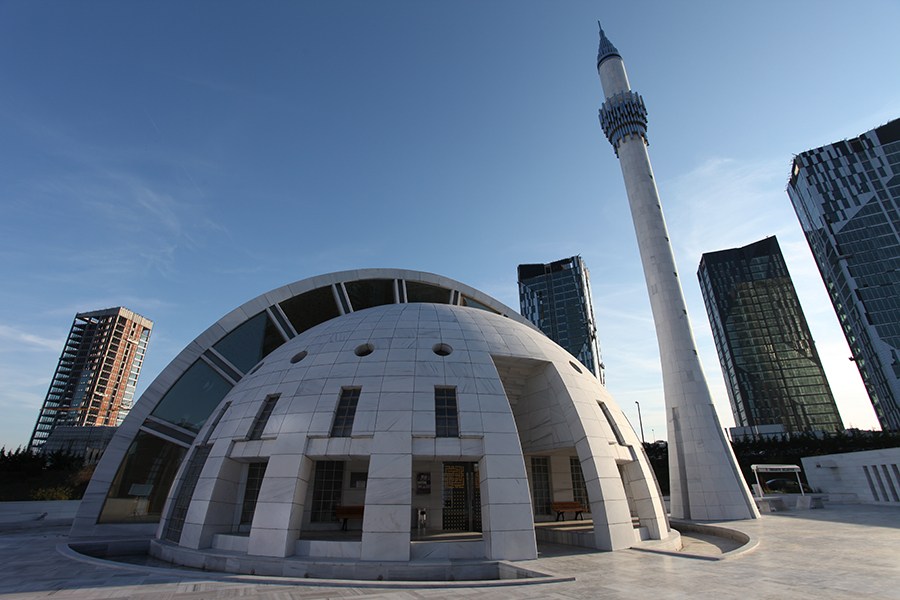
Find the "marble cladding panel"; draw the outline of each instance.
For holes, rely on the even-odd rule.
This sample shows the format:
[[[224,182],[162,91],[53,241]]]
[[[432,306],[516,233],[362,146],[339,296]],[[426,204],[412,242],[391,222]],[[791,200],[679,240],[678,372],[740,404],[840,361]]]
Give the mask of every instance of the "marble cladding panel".
[[[316,540],[297,540],[295,547],[295,554],[298,556],[305,556],[317,558],[329,558],[359,560],[361,555],[362,542],[356,542],[326,541]],[[309,568],[304,566],[304,570]]]
[[[215,534],[212,539],[212,546],[214,549],[232,552],[237,552],[246,553],[249,540],[249,536],[244,536],[224,534]]]
[[[408,561],[410,557],[410,532],[407,528],[405,532],[363,532],[361,555],[361,560],[396,561]]]
[[[405,480],[395,479],[374,479],[370,476],[367,482],[365,497],[365,506],[384,505],[405,505],[408,509],[411,504],[412,499],[411,480],[411,473]]]
[[[375,532],[409,532],[410,528],[409,523],[409,517],[410,509],[408,504],[400,505],[367,505],[364,516],[363,523],[363,529],[364,533]]]
[[[490,535],[489,550],[486,549],[487,558],[492,559],[519,560],[527,560],[537,558],[537,550],[533,527],[525,531],[509,531],[495,532]]]
[[[411,414],[414,406],[414,400],[415,394],[411,390],[407,391],[385,391],[382,386],[382,390],[378,398],[377,410],[382,411],[403,411]],[[431,408],[433,408],[433,394],[432,399]],[[424,393],[419,394],[424,396]]]

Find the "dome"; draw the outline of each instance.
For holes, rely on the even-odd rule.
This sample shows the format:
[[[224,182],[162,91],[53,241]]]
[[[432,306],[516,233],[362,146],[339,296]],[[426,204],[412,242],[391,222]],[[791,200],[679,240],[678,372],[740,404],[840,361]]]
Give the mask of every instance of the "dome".
[[[462,284],[447,283],[446,303],[411,301],[405,285],[394,285],[393,302],[377,304],[348,292],[369,274],[351,272],[329,282],[338,314],[301,329],[291,317],[292,334],[266,350],[267,328],[258,323],[255,337],[243,334],[265,313],[275,325],[292,299],[322,288],[322,281],[285,287],[289,294],[268,293],[223,318],[184,351],[139,400],[117,446],[128,449],[102,462],[91,486],[106,497],[93,533],[109,532],[103,522],[150,521],[153,490],[140,487],[153,476],[165,490],[165,504],[159,508],[151,552],[161,558],[190,566],[261,573],[260,560],[266,556],[266,572],[282,573],[290,561],[410,562],[426,558],[501,560],[537,558],[537,541],[559,534],[541,526],[562,518],[587,517],[579,544],[602,550],[628,549],[644,539],[668,539],[671,534],[654,477],[636,435],[608,391],[575,358],[502,304]],[[223,374],[233,371],[232,386],[217,386],[195,374],[200,363]],[[415,272],[394,272],[400,282]],[[169,447],[181,439],[180,454]]]

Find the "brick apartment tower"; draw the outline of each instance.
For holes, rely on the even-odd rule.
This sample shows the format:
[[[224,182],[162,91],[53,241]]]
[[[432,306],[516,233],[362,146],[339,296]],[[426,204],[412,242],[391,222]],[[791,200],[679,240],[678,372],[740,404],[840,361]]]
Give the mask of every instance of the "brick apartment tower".
[[[30,450],[40,450],[53,430],[62,426],[116,426],[121,423],[132,406],[136,384],[143,361],[153,322],[123,307],[118,307],[76,314],[70,331],[29,443]]]

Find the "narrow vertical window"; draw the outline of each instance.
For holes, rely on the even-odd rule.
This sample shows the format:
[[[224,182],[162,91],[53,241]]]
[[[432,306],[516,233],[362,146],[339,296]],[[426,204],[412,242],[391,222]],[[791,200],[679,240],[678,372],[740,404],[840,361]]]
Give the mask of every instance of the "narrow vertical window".
[[[203,445],[195,448],[180,483],[171,509],[170,514],[164,533],[165,539],[177,543],[180,539],[187,513],[198,479],[212,449],[212,445]]]
[[[604,402],[598,401],[598,403],[613,433],[618,445],[626,446],[627,445],[608,407]]]
[[[435,433],[436,437],[459,437],[458,413],[456,393],[456,388],[452,387],[435,387]]]
[[[356,410],[361,391],[361,388],[343,388],[334,417],[331,433],[331,437],[350,437],[351,435]]]
[[[247,439],[252,440],[256,440],[260,439],[273,412],[276,404],[281,394],[275,394],[267,397],[264,402],[248,434]]]
[[[532,494],[534,515],[547,515],[551,514],[551,494],[550,475],[549,458],[545,456],[541,457],[535,456],[531,458],[532,484]]]
[[[255,511],[259,494],[267,466],[267,462],[253,462],[248,464],[246,482],[239,521],[239,531],[249,531]]]
[[[312,522],[329,522],[336,521],[335,508],[341,504],[344,474],[344,461],[317,461],[314,475],[312,502],[310,518]]]
[[[587,511],[591,510],[581,463],[578,457],[570,457],[570,466],[573,491],[573,500],[580,503]]]

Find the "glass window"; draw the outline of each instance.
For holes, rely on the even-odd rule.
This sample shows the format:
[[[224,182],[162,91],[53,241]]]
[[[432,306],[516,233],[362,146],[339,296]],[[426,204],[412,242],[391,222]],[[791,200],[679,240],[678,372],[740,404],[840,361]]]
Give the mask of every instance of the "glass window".
[[[311,522],[329,522],[336,521],[335,508],[341,504],[344,473],[344,461],[317,461],[315,469],[311,510]]]
[[[179,542],[188,509],[200,475],[210,453],[213,445],[197,446],[194,451],[186,468],[173,504],[164,534],[165,539],[177,543]]]
[[[570,457],[570,461],[571,477],[573,489],[573,500],[580,503],[587,511],[590,511],[590,503],[588,498],[586,486],[581,463],[578,457]]]
[[[151,435],[143,431],[139,431],[121,464],[112,483],[99,519],[98,523],[158,522],[168,493],[178,468],[186,452],[184,447]]]
[[[436,437],[459,437],[458,416],[458,412],[456,394],[456,388],[450,387],[435,387],[435,433]]]
[[[239,531],[249,531],[255,511],[259,494],[266,470],[267,466],[267,462],[252,462],[247,465],[247,475],[239,522]]]
[[[248,440],[260,440],[262,435],[281,394],[275,394],[267,397],[264,402],[247,436]]]
[[[340,315],[332,290],[331,286],[325,286],[296,296],[281,303],[280,306],[298,334],[314,326]]]
[[[151,414],[158,418],[191,431],[197,432],[218,404],[231,389],[231,385],[202,360],[198,360],[182,375],[163,397]]]
[[[549,457],[531,457],[533,509],[535,515],[547,515],[551,514],[551,496]]]
[[[498,314],[497,311],[467,296],[463,295],[461,301],[461,305],[478,309]]]
[[[331,433],[331,437],[350,437],[352,430],[354,419],[359,397],[361,392],[361,388],[345,388],[341,390],[341,394],[337,408],[334,417]]]
[[[412,281],[406,281],[407,299],[408,303],[426,303],[449,304],[451,293],[448,289],[424,283]]]
[[[348,294],[353,311],[357,311],[372,307],[390,304],[394,304],[394,291],[393,280],[387,279],[372,279],[368,280],[349,281],[344,284]]]
[[[285,341],[270,318],[267,312],[263,311],[245,322],[232,331],[212,347],[244,374],[261,360]]]

